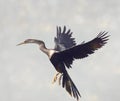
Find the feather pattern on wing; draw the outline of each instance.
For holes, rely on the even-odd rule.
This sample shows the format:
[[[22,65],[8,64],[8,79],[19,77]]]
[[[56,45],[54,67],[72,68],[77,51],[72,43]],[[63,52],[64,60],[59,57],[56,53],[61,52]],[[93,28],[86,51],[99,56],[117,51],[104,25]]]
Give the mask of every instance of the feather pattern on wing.
[[[58,27],[57,25],[57,37],[54,38],[55,44],[55,50],[59,51],[63,51],[63,50],[67,49],[76,45],[75,39],[73,38],[72,37],[72,33],[70,29],[68,30],[66,30],[66,26],[65,25],[62,32],[61,27]]]
[[[74,46],[70,48],[63,51],[57,53],[57,56],[58,54],[60,58],[67,67],[70,68],[72,63],[74,59],[81,59],[86,57],[89,56],[89,55],[94,53],[94,51],[100,48],[106,44],[109,36],[107,34],[108,32],[103,31],[105,32],[100,32],[97,36],[97,37],[90,41],[89,42],[80,44],[81,45]]]

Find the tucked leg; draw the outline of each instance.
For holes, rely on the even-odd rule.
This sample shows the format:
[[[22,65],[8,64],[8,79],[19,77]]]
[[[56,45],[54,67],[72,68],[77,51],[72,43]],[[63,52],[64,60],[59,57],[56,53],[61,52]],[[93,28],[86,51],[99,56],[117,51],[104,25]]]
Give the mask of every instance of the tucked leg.
[[[61,81],[63,74],[61,74],[59,78],[59,85],[61,85]]]
[[[56,82],[57,78],[57,77],[60,73],[58,71],[57,75],[56,73],[53,79],[52,84],[54,84]]]

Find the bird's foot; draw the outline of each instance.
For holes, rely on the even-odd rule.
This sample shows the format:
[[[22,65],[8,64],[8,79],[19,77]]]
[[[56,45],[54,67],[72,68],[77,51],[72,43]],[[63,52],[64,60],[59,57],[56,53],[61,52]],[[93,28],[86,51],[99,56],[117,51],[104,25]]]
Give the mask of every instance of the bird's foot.
[[[61,85],[61,81],[63,74],[61,74],[59,78],[59,85]]]
[[[57,78],[57,76],[61,73],[57,73],[57,75],[56,73],[53,79],[52,84],[54,84],[56,82]]]

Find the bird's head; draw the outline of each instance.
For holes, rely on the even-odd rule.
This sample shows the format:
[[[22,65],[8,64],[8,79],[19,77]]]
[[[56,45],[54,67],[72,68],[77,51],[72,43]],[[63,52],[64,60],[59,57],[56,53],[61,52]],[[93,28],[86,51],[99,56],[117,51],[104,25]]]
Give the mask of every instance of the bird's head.
[[[17,45],[17,46],[20,45],[31,43],[35,43],[39,45],[44,44],[44,42],[40,40],[32,39],[26,39],[26,40],[18,44]]]

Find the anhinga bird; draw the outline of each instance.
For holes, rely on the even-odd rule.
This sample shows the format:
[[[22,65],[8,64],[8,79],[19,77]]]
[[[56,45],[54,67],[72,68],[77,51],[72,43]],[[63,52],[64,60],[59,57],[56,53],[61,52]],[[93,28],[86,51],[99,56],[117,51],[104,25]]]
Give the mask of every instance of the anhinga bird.
[[[57,77],[60,73],[59,80],[60,85],[62,82],[62,87],[65,88],[68,93],[72,96],[78,100],[81,96],[77,88],[70,77],[66,69],[67,68],[71,68],[71,66],[74,60],[77,59],[81,59],[86,57],[94,53],[94,51],[100,48],[106,44],[109,36],[106,34],[109,32],[101,32],[92,40],[88,42],[87,43],[83,42],[77,46],[74,38],[72,38],[72,33],[70,29],[68,30],[67,31],[65,25],[62,32],[61,27],[57,27],[57,35],[54,39],[55,43],[55,48],[53,49],[47,49],[44,42],[40,40],[32,39],[28,39],[23,42],[17,45],[27,44],[30,43],[34,43],[39,45],[40,50],[44,52],[49,58],[51,62],[55,68],[58,73],[56,75],[53,81],[54,83],[57,79]]]

